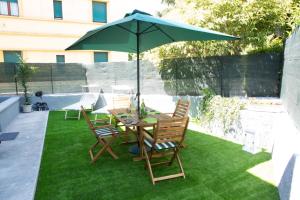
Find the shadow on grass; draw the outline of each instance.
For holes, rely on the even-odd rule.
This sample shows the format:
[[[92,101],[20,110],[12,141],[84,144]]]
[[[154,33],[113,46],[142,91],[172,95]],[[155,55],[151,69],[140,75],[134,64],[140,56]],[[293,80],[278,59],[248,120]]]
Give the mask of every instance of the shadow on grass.
[[[249,174],[246,170],[257,164],[270,159],[270,155],[266,153],[260,153],[256,155],[249,154],[241,150],[241,146],[193,131],[188,131],[185,143],[188,145],[182,150],[180,155],[182,159],[183,165],[186,175],[186,179],[179,178],[160,182],[153,186],[148,175],[148,171],[144,169],[144,162],[132,162],[133,156],[128,153],[129,146],[125,145],[120,145],[121,138],[114,143],[113,148],[120,158],[116,161],[106,152],[94,165],[90,164],[90,158],[88,153],[88,149],[95,141],[83,119],[79,120],[64,120],[64,112],[50,112],[41,166],[35,199],[100,199],[102,200],[109,199],[202,199],[279,199],[278,195],[277,188]],[[166,173],[176,170],[176,166],[165,168],[160,167],[155,170],[161,173]]]

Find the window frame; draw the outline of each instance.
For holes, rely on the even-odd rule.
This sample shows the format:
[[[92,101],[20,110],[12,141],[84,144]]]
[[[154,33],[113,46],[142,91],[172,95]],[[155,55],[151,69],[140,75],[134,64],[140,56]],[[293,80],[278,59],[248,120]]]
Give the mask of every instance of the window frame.
[[[65,64],[65,55],[61,55],[60,53],[60,55],[56,55],[56,63],[59,64]],[[59,58],[63,58],[63,62],[59,62],[59,60],[58,62]]]
[[[20,59],[19,60],[18,62],[7,62],[5,61],[6,55],[6,53],[15,53],[15,54],[20,56],[22,59],[22,51],[17,50],[13,51],[7,50],[3,50],[3,62],[6,63],[19,63]]]
[[[7,10],[7,14],[4,14],[0,13],[0,17],[2,14],[2,16],[6,16],[19,17],[19,1],[17,0],[0,0],[0,1],[5,2],[6,2]],[[17,5],[17,13],[16,15],[12,15],[11,4],[11,2],[15,2]]]
[[[107,14],[107,2],[104,1],[92,0],[92,21],[95,23],[107,23],[107,17],[108,19]],[[94,4],[101,4],[105,5],[105,19],[101,19],[101,20],[95,18],[94,13]]]
[[[100,63],[109,62],[109,52],[99,52],[95,51],[97,52],[93,52],[94,59],[94,63]],[[106,56],[106,61],[96,61],[96,54],[105,54]]]
[[[53,16],[55,20],[63,20],[63,4],[62,0],[53,0]],[[60,4],[60,8],[61,12],[59,18],[56,14],[56,10],[55,7],[56,3],[60,3],[59,6]]]

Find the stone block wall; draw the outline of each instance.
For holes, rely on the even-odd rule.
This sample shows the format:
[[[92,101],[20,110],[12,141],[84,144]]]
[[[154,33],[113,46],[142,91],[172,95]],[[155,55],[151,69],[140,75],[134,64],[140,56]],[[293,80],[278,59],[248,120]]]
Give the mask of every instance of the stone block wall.
[[[136,61],[131,61],[127,62],[120,62],[98,63],[90,65],[84,65],[87,69],[86,74],[87,84],[91,85],[95,84],[99,86],[105,93],[111,93],[112,91],[111,86],[116,85],[127,85],[132,87],[136,92],[137,78]],[[159,71],[156,66],[152,63],[148,61],[140,61],[140,90],[142,94],[150,95],[151,94],[158,94],[163,95],[167,93],[164,89],[164,83],[160,76]]]
[[[291,36],[286,42],[284,57],[284,65],[282,81],[281,98],[289,114],[293,120],[297,128],[300,129],[300,25],[298,28]]]
[[[298,27],[286,42],[284,56],[284,62],[282,82],[281,93],[281,100],[288,114],[278,122],[277,135],[275,142],[272,156],[274,165],[274,171],[276,180],[278,183],[279,192],[281,199],[286,200],[288,199],[293,200],[300,199],[299,181],[300,177],[300,170],[299,166],[300,158],[300,28]]]
[[[15,119],[15,118],[19,113],[19,97],[13,97],[7,98],[4,97],[0,98],[0,132],[5,130],[5,129],[11,121]],[[1,103],[1,99],[5,101],[3,101]]]

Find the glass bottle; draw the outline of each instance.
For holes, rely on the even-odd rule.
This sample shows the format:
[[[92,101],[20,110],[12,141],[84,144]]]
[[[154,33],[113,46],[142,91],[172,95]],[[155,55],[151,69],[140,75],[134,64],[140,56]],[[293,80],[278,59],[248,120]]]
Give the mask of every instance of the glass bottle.
[[[140,110],[141,114],[141,116],[143,119],[146,115],[146,109],[144,101],[144,99],[142,99],[141,108],[141,112]]]

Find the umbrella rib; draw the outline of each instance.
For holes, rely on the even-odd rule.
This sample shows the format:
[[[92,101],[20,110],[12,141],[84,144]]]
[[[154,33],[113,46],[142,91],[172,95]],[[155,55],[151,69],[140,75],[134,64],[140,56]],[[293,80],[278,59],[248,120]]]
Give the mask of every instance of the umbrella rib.
[[[116,25],[120,28],[121,28],[126,31],[135,35],[137,34],[132,31],[120,25]]]
[[[175,42],[175,39],[174,39],[168,34],[155,24],[154,26],[159,30],[171,40],[173,41],[171,42]]]
[[[160,30],[157,29],[149,31],[143,33],[143,34],[147,34],[153,32],[158,31]]]
[[[154,23],[150,23],[152,24],[140,33],[140,34],[149,33],[147,31],[154,26],[156,25]],[[150,32],[152,32],[151,30]]]

